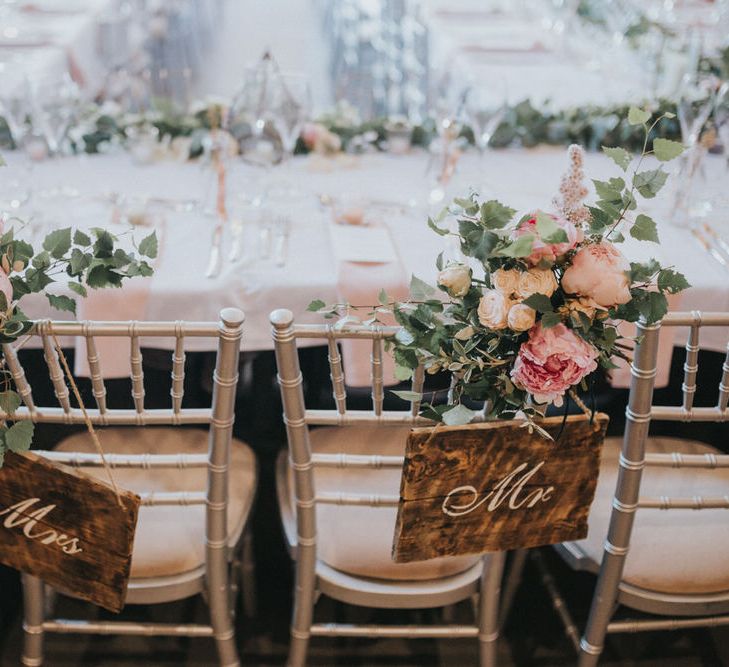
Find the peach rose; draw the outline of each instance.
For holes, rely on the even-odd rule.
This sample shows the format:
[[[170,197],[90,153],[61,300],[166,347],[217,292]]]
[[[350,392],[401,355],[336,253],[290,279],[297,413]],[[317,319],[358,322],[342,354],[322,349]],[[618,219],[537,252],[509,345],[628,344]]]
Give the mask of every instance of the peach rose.
[[[554,215],[548,214],[560,228],[564,230],[567,236],[567,241],[560,243],[547,243],[541,240],[537,227],[536,212],[533,216],[521,222],[512,234],[512,238],[517,238],[528,234],[534,236],[534,241],[531,254],[525,259],[530,265],[535,266],[545,261],[553,264],[558,258],[572,249],[583,240],[584,233],[569,221]]]
[[[485,290],[478,307],[478,317],[480,322],[484,327],[495,330],[506,329],[508,313],[512,303],[510,299],[500,291],[493,289]]]
[[[520,276],[522,272],[516,269],[498,269],[491,274],[491,282],[494,288],[506,295],[510,295],[516,292],[519,284]]]
[[[539,323],[530,330],[528,341],[521,346],[510,376],[516,386],[529,392],[537,403],[553,403],[558,406],[562,404],[562,397],[565,392],[597,368],[597,350],[561,323],[546,329]]]
[[[551,297],[557,288],[558,284],[554,274],[551,269],[540,269],[532,268],[525,272],[520,272],[519,282],[517,289],[517,294],[520,299],[525,299],[533,294],[538,293]]]
[[[629,274],[630,264],[614,245],[606,241],[585,246],[577,252],[571,264],[564,273],[562,279],[562,287],[566,293],[590,298],[600,307],[609,308],[619,304],[625,304],[631,300]]]
[[[536,317],[536,311],[528,306],[521,304],[515,304],[509,309],[507,320],[508,327],[514,331],[519,332],[527,331],[534,326]]]

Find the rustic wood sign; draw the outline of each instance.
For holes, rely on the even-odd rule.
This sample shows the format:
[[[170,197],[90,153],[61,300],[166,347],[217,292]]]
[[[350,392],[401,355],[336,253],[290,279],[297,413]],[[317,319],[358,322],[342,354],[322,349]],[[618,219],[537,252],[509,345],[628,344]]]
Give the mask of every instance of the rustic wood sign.
[[[119,506],[116,495],[110,486],[80,472],[45,460],[41,457],[29,452],[22,454],[7,453],[0,474],[0,563],[40,578],[57,590],[94,603],[111,611],[118,612],[124,607],[140,499],[138,495],[125,491],[120,492],[123,508]]]
[[[393,559],[398,562],[420,561],[436,557],[526,548],[585,538],[587,534],[587,516],[594,496],[599,472],[601,448],[608,422],[606,414],[596,414],[593,424],[585,415],[569,416],[559,439],[563,417],[549,418],[539,422],[557,441],[551,441],[522,427],[522,422],[497,422],[462,426],[412,429],[407,444],[393,548]]]

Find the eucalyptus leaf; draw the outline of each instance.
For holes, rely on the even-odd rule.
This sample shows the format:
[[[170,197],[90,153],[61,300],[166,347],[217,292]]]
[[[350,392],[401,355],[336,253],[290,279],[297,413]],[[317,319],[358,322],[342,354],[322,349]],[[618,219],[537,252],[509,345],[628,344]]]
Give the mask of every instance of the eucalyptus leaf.
[[[461,404],[458,404],[442,413],[442,420],[447,425],[454,426],[469,424],[477,413],[476,411],[472,410]]]

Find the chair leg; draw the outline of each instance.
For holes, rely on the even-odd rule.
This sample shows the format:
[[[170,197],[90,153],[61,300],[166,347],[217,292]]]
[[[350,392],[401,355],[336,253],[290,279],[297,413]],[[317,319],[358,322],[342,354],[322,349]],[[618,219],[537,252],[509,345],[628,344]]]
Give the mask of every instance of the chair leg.
[[[224,549],[214,549],[208,544],[207,583],[211,622],[216,643],[221,667],[240,667],[240,663],[235,642],[235,633],[229,601],[229,572]]]
[[[248,527],[243,535],[242,550],[242,557],[240,566],[241,570],[242,606],[245,618],[254,618],[256,613],[256,591],[255,572],[253,546],[251,531]]]
[[[480,667],[496,667],[496,655],[497,641],[499,634],[499,607],[501,584],[506,554],[502,552],[497,552],[484,557],[479,604],[479,616],[478,620],[479,634]]]
[[[297,550],[295,598],[290,640],[289,657],[286,667],[305,667],[306,663],[316,592],[315,588],[316,578],[315,572],[316,554],[315,544],[300,544]]]
[[[21,660],[21,664],[27,667],[40,667],[43,663],[43,645],[44,633],[42,625],[44,620],[44,584],[40,579],[27,575],[22,575],[24,610],[24,618],[23,627],[24,633],[23,652]]]
[[[528,553],[528,549],[517,549],[513,554],[508,574],[506,578],[499,612],[500,620],[499,627],[502,629],[508,618],[516,592],[521,582],[522,577]]]
[[[606,551],[603,557],[603,561],[593,597],[590,612],[584,634],[580,642],[580,650],[578,663],[579,667],[593,667],[598,664],[599,658],[603,650],[608,625],[614,612],[617,596],[618,587],[622,573],[625,560],[625,553],[611,554]]]

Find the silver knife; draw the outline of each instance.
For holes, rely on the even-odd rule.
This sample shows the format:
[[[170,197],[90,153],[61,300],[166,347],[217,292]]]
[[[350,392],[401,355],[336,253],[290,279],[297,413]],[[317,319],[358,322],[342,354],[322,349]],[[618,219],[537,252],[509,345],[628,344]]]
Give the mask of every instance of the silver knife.
[[[205,277],[210,278],[214,278],[219,275],[221,268],[221,248],[223,229],[222,221],[219,221],[216,226],[213,232],[212,246],[209,257],[208,265],[205,273]]]

